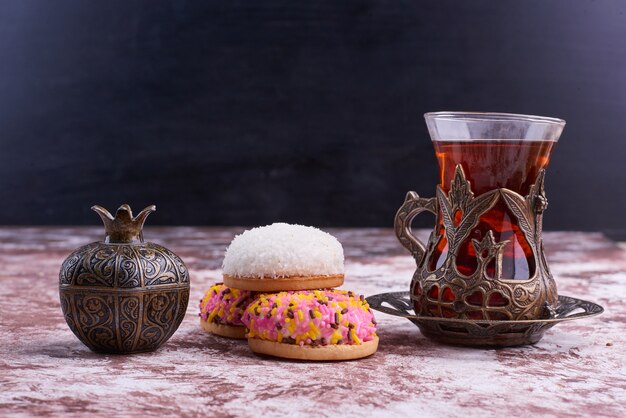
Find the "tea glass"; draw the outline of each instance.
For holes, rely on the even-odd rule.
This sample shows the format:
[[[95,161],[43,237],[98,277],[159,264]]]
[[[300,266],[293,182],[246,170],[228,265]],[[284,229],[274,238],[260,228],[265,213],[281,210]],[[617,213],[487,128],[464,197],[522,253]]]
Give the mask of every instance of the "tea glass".
[[[395,218],[395,230],[400,241],[415,257],[418,266],[411,284],[411,295],[416,315],[473,320],[512,320],[545,318],[550,316],[557,301],[556,286],[545,259],[541,234],[543,212],[547,206],[544,189],[545,171],[549,164],[551,153],[565,125],[563,120],[545,117],[500,113],[437,112],[424,115],[439,164],[440,181],[434,198],[422,198],[410,191]],[[426,244],[421,243],[411,232],[411,222],[416,215],[426,210],[436,215],[435,225]]]

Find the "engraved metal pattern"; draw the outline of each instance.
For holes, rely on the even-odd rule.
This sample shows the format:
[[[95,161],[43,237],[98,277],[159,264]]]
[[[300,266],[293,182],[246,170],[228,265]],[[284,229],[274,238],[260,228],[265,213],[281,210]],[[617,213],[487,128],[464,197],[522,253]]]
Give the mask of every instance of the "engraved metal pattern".
[[[115,244],[105,245],[99,241],[77,249],[62,264],[60,275],[60,284],[96,287],[112,287],[133,288],[169,284],[181,284],[189,282],[188,271],[181,259],[172,252],[159,245],[151,243],[145,243],[133,245]]]
[[[395,219],[395,230],[399,240],[413,255],[418,265],[411,284],[411,292],[415,306],[421,316],[449,317],[463,319],[507,319],[511,320],[536,319],[551,315],[557,300],[556,285],[546,264],[541,234],[543,212],[547,206],[544,190],[545,170],[541,171],[526,197],[504,188],[497,189],[475,196],[461,166],[457,165],[454,178],[447,194],[438,185],[436,200],[420,198],[413,192],[409,192]],[[491,209],[500,198],[514,216],[532,251],[535,268],[528,280],[506,280],[501,278],[503,250],[508,241],[496,242],[492,231],[488,232],[481,241],[471,240],[475,250],[478,268],[471,276],[465,276],[458,271],[456,261],[459,250],[479,221],[480,217]],[[448,251],[442,266],[433,271],[429,270],[428,262],[441,236],[437,226],[431,234],[426,247],[411,234],[411,222],[414,216],[424,210],[440,215],[448,245]],[[494,277],[488,276],[487,267],[491,263],[496,264]],[[434,288],[437,292],[428,292]]]
[[[111,230],[116,231],[118,240],[114,243],[96,242],[77,249],[63,262],[59,276],[59,286],[61,305],[65,320],[75,335],[92,350],[110,353],[128,353],[154,350],[170,338],[183,320],[189,297],[189,273],[183,262],[177,255],[160,245],[142,242],[141,227],[150,207],[143,211],[143,215],[133,218],[129,207],[124,205],[117,211],[125,217],[109,217],[111,225],[107,231],[107,241],[112,235]],[[119,241],[125,237],[124,232],[128,235],[128,242]]]
[[[366,298],[371,308],[387,314],[406,318],[418,326],[423,334],[427,337],[444,343],[475,346],[511,346],[536,343],[541,339],[545,331],[561,322],[590,317],[601,314],[604,309],[598,304],[571,297],[560,295],[554,309],[554,316],[550,318],[530,320],[503,320],[499,321],[458,319],[454,318],[440,318],[429,316],[414,315],[413,304],[409,292],[393,292],[370,296]]]

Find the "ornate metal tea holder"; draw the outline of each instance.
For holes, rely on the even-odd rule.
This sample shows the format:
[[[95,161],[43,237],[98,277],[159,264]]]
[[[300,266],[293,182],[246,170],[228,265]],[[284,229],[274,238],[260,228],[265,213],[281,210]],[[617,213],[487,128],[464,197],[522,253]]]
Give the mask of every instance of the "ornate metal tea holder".
[[[459,163],[448,194],[438,185],[436,198],[421,198],[414,192],[409,192],[395,219],[395,231],[399,240],[413,255],[418,265],[411,283],[411,292],[390,293],[372,296],[367,299],[372,308],[390,314],[407,318],[417,325],[425,336],[446,343],[476,346],[507,346],[537,343],[547,329],[562,321],[597,315],[603,311],[602,307],[594,303],[559,295],[545,258],[541,234],[543,212],[547,206],[544,189],[545,170],[541,170],[527,196],[522,196],[511,190],[503,188],[495,189],[475,197]],[[515,219],[532,253],[531,276],[525,280],[505,279],[501,277],[504,248],[508,241],[496,242],[492,231],[488,231],[482,240],[470,240],[476,254],[477,267],[474,273],[468,276],[461,273],[457,267],[457,258],[461,245],[466,242],[482,216],[492,209],[501,198]],[[435,252],[442,235],[436,225],[425,247],[412,233],[411,224],[415,216],[425,210],[441,217],[449,250],[440,266],[431,271],[429,261]],[[495,274],[487,272],[490,265],[494,265]]]
[[[571,297],[559,295],[554,315],[550,318],[531,320],[474,320],[450,318],[443,318],[415,315],[409,292],[392,292],[370,296],[366,299],[371,308],[387,314],[406,318],[418,326],[423,335],[431,339],[448,344],[483,347],[490,346],[500,347],[533,344],[537,343],[543,336],[546,331],[561,322],[590,317],[603,313],[603,308],[598,304]]]

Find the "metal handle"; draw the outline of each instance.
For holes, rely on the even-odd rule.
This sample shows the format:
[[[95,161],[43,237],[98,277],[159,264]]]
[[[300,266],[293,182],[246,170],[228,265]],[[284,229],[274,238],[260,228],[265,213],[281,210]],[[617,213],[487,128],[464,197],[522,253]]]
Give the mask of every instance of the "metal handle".
[[[422,198],[415,192],[409,191],[406,196],[405,201],[396,214],[394,224],[396,236],[402,245],[409,250],[419,265],[424,255],[426,249],[424,244],[412,234],[411,225],[414,218],[422,212],[427,211],[437,215],[437,203],[436,198]]]

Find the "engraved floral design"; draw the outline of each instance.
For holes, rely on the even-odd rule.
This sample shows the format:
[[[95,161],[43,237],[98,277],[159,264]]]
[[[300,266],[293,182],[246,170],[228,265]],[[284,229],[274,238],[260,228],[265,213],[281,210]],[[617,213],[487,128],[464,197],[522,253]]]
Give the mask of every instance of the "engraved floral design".
[[[418,266],[411,284],[411,293],[416,311],[419,315],[477,320],[533,319],[550,316],[552,311],[545,306],[554,307],[557,301],[556,285],[549,271],[544,255],[541,234],[543,212],[547,206],[544,190],[545,171],[541,170],[527,197],[507,189],[500,188],[475,196],[460,164],[456,168],[448,194],[438,185],[436,195],[436,207],[431,199],[421,198],[413,192],[409,192],[404,203],[396,215],[395,230],[399,240],[415,256]],[[491,209],[502,198],[507,207],[511,211],[531,248],[536,268],[533,275],[527,280],[501,280],[503,250],[508,241],[496,242],[492,230],[480,241],[473,239],[472,244],[476,253],[478,268],[470,277],[459,273],[455,261],[459,249],[479,222],[481,216]],[[429,271],[426,261],[434,250],[439,238],[437,226],[431,234],[426,248],[411,233],[410,225],[414,217],[422,211],[439,212],[448,244],[448,251],[441,267],[434,271]],[[486,270],[489,263],[495,263],[495,273],[492,278]]]

